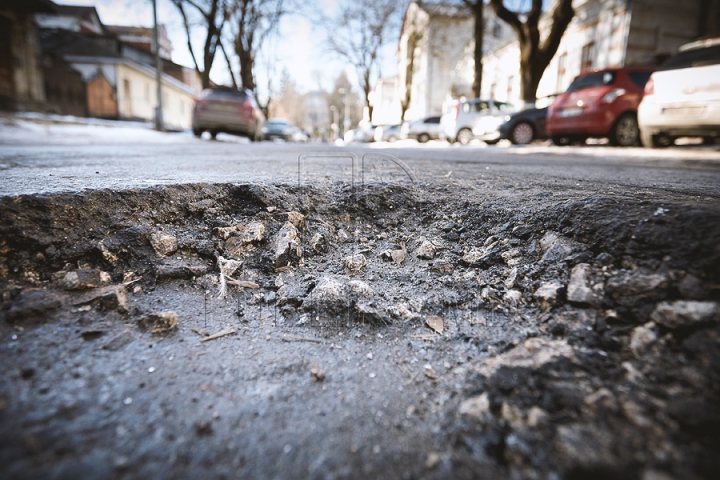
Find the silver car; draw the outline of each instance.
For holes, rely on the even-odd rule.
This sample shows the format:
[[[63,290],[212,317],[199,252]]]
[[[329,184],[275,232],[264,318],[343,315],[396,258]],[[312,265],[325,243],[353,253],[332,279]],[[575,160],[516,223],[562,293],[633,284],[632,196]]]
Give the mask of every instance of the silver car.
[[[676,55],[654,72],[645,86],[645,93],[638,109],[638,121],[643,144],[648,147],[663,147],[673,144],[675,139],[680,136],[701,136],[706,143],[714,143],[720,136],[720,36],[691,43],[681,47]]]
[[[415,139],[420,143],[425,143],[432,139],[438,139],[440,136],[440,121],[441,117],[437,116],[433,116],[414,121],[409,124],[407,135],[408,138]]]
[[[497,129],[507,114],[516,110],[511,104],[490,99],[469,99],[462,101],[456,101],[450,111],[442,116],[440,124],[441,128],[441,138],[448,140],[450,143],[457,142],[464,145],[469,143],[472,139]],[[499,139],[487,139],[485,143],[496,143]]]

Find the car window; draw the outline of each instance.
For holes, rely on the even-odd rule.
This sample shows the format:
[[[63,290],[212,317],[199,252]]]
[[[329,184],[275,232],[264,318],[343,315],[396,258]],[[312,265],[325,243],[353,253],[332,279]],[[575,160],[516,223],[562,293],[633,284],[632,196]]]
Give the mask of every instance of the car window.
[[[509,111],[513,110],[513,106],[511,104],[503,102],[496,102],[498,101],[494,102],[496,109],[497,109],[502,112]]]
[[[644,87],[652,73],[653,72],[647,71],[631,71],[627,73],[632,82],[640,88],[644,88]]]
[[[720,45],[716,45],[705,48],[699,48],[680,52],[669,60],[659,68],[660,71],[681,69],[695,67],[720,64]]]
[[[425,119],[424,123],[429,124],[439,124],[440,122],[440,117],[427,117],[429,118]]]
[[[567,89],[567,92],[576,91],[595,87],[611,85],[614,81],[616,75],[612,72],[599,72],[594,74],[583,75],[576,78]]]
[[[241,91],[223,90],[209,90],[208,95],[206,96],[218,99],[223,99],[244,100],[248,97],[246,93]]]
[[[468,102],[463,104],[462,109],[463,113],[489,113],[489,106],[488,102],[471,102],[473,103]]]

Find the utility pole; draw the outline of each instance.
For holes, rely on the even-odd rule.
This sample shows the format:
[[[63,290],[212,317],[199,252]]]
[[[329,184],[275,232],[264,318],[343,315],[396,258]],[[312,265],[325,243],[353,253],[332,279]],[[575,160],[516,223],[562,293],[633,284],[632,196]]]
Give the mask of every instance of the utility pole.
[[[163,123],[162,96],[162,65],[159,50],[158,32],[157,11],[157,0],[153,0],[153,12],[154,26],[153,33],[154,49],[156,68],[156,76],[157,100],[155,112],[155,129],[159,131],[163,131]]]

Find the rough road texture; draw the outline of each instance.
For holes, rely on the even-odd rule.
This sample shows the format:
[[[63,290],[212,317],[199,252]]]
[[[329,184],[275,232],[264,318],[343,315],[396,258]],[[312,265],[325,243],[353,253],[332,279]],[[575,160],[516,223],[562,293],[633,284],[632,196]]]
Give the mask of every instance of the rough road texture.
[[[720,291],[720,208],[714,201],[690,203],[683,195],[657,202],[650,195],[527,193],[524,197],[444,185],[369,185],[356,190],[339,183],[330,188],[242,185],[202,185],[119,191],[0,198],[0,318],[0,357],[5,373],[0,379],[0,467],[4,478],[419,478],[711,478],[720,467]]]

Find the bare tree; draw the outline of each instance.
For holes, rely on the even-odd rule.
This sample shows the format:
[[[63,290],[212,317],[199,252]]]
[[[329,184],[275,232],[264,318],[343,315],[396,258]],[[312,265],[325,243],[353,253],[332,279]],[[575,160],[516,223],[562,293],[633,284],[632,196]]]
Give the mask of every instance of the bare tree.
[[[229,60],[222,44],[222,32],[229,15],[227,0],[172,0],[173,4],[177,7],[182,17],[187,40],[187,45],[197,72],[200,77],[203,88],[208,88],[210,84],[209,74],[219,47],[229,65]],[[192,21],[196,16],[200,16],[200,22],[205,32],[205,39],[202,54],[202,69],[198,61],[191,40]],[[237,87],[234,77],[230,69],[233,84]]]
[[[521,94],[523,101],[528,104],[533,104],[536,99],[537,88],[544,72],[557,50],[563,35],[574,15],[572,0],[557,0],[551,16],[551,27],[546,37],[542,40],[539,25],[542,9],[543,0],[532,0],[532,6],[529,12],[523,13],[510,11],[504,4],[503,0],[490,0],[489,4],[499,18],[508,23],[514,30],[518,38],[520,48]],[[524,15],[525,21],[520,20]]]
[[[463,0],[463,2],[472,12],[474,19],[474,78],[473,82],[472,93],[475,98],[479,98],[481,94],[483,67],[484,29],[484,14],[483,10],[484,4],[484,0]]]
[[[387,38],[388,31],[396,26],[396,22],[402,3],[395,0],[345,0],[338,8],[338,12],[334,18],[322,20],[326,28],[328,46],[331,52],[348,61],[355,69],[365,97],[365,102],[368,107],[370,119],[374,108],[370,103],[369,96],[374,82],[379,76],[379,60],[380,50]]]
[[[233,12],[234,38],[235,51],[239,60],[239,71],[241,83],[244,88],[257,92],[257,87],[255,73],[255,65],[258,52],[263,43],[269,35],[275,31],[282,17],[289,12],[290,0],[234,0]],[[266,104],[264,109],[268,109]]]

